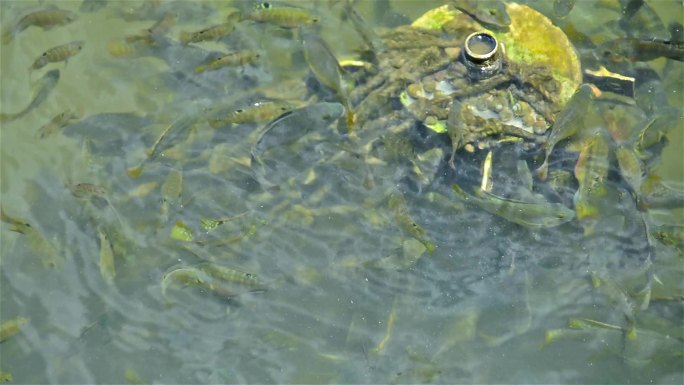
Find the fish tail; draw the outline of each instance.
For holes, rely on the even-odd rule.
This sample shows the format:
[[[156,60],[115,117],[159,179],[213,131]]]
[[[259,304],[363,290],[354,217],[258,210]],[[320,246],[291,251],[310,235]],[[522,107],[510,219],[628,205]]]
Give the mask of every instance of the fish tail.
[[[543,181],[547,179],[548,173],[548,156],[547,154],[543,163],[539,168],[535,170],[535,174],[539,179]]]
[[[448,162],[450,168],[456,171],[455,162],[456,147],[453,147],[452,150],[450,158]]]
[[[136,179],[141,176],[143,170],[144,164],[144,162],[139,165],[139,166],[127,169],[127,175],[132,179]]]

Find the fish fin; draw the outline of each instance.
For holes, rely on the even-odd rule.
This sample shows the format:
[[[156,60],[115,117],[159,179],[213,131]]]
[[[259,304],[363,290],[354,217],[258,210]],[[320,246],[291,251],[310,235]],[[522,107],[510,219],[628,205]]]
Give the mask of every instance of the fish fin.
[[[194,73],[201,73],[206,71],[206,66],[200,66],[196,67],[194,71],[196,72]]]
[[[543,163],[539,168],[535,170],[535,174],[540,180],[544,181],[547,179],[548,173],[548,158],[546,158]]]

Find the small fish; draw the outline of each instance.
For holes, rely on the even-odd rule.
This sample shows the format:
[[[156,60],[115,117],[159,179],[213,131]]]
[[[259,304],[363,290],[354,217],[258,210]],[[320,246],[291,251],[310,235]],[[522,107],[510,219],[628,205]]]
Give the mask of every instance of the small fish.
[[[644,182],[641,189],[641,196],[640,205],[644,208],[656,209],[657,208],[672,209],[684,207],[684,191],[672,187],[663,182],[659,175],[651,174]]]
[[[99,266],[101,275],[107,283],[112,284],[116,276],[115,264],[114,259],[114,254],[111,243],[108,236],[102,228],[98,227],[98,232],[100,248],[99,257]]]
[[[13,26],[3,32],[2,40],[4,44],[8,44],[20,32],[31,26],[39,27],[46,31],[52,29],[53,27],[65,25],[74,22],[78,17],[76,13],[58,8],[53,6],[40,10],[35,11],[25,15],[18,20]]]
[[[219,112],[212,113],[208,121],[210,126],[217,128],[227,125],[251,123],[260,123],[269,121],[274,119],[293,109],[293,107],[290,103],[281,101],[272,101],[266,100],[253,103],[249,106],[233,110],[226,114]]]
[[[661,225],[659,226],[654,226],[651,230],[653,237],[658,240],[665,245],[675,248],[680,256],[684,257],[684,226],[680,225]]]
[[[36,92],[35,92],[32,100],[26,108],[17,113],[11,114],[6,114],[4,113],[0,114],[0,123],[11,122],[24,116],[44,102],[52,92],[60,79],[60,72],[57,68],[49,71],[37,81]]]
[[[184,112],[164,129],[151,148],[145,151],[147,157],[137,166],[127,170],[128,177],[135,178],[141,176],[145,163],[156,158],[162,152],[182,142],[188,138],[197,121],[197,114],[193,110]]]
[[[454,99],[451,104],[448,114],[446,125],[447,131],[451,140],[452,152],[448,164],[455,171],[455,153],[462,145],[464,130],[464,123],[461,115],[462,105],[460,101],[456,99]]]
[[[681,62],[684,61],[684,41],[653,39],[629,38],[620,38],[606,42],[597,48],[600,56],[611,63],[622,63],[626,61],[637,62],[641,62],[654,60],[663,57]]]
[[[161,282],[161,291],[163,299],[165,300],[167,304],[173,303],[167,299],[167,295],[168,287],[173,284],[180,284],[184,286],[209,287],[212,280],[205,272],[193,267],[173,267],[163,275]]]
[[[573,8],[577,0],[555,0],[553,6],[554,16],[559,18],[563,18],[569,14]]]
[[[670,131],[675,127],[684,124],[684,109],[676,107],[666,107],[646,123],[645,127],[640,131],[635,144],[635,148],[640,157],[644,158],[648,157],[648,149],[666,139]]]
[[[169,208],[170,205],[177,203],[181,196],[182,191],[183,175],[180,170],[171,170],[164,181],[161,187],[161,206],[160,211],[164,223],[168,220]]]
[[[326,87],[334,91],[337,96],[339,101],[344,104],[347,110],[347,119],[348,127],[352,127],[354,120],[354,115],[351,106],[349,95],[344,85],[342,78],[343,71],[337,59],[328,45],[318,34],[310,31],[302,31],[302,43],[304,50],[304,57],[317,80]]]
[[[175,26],[178,19],[178,13],[174,12],[166,12],[162,17],[149,28],[143,31],[152,36],[161,36],[165,35]]]
[[[560,203],[550,203],[528,202],[502,198],[483,191],[479,189],[475,189],[475,196],[468,194],[457,185],[453,184],[452,188],[456,195],[467,202],[471,203],[492,214],[497,215],[509,221],[529,228],[536,229],[547,227],[555,227],[570,221],[575,217],[574,212]]]
[[[602,199],[607,194],[606,181],[609,170],[609,158],[610,145],[605,133],[600,131],[586,139],[582,144],[579,157],[575,167],[574,173],[579,185],[573,199],[577,219],[582,223],[585,229],[585,235],[591,234],[600,215],[599,206]]]
[[[252,21],[263,23],[268,23],[276,25],[283,28],[295,28],[315,24],[319,22],[319,18],[313,15],[308,11],[302,8],[292,7],[288,6],[274,7],[270,2],[263,2],[256,5],[255,9],[244,17]]]
[[[426,237],[426,231],[414,221],[409,212],[407,204],[405,199],[401,193],[392,193],[389,198],[388,203],[390,209],[392,210],[394,219],[399,227],[405,232],[424,245],[427,251],[431,254],[436,250],[436,246],[428,239]]]
[[[257,139],[251,151],[252,158],[259,163],[261,155],[268,150],[274,147],[288,145],[295,142],[313,129],[323,129],[339,118],[344,113],[344,109],[342,105],[338,103],[322,102],[300,108],[287,112],[269,123],[258,134]]]
[[[208,70],[216,70],[224,67],[233,66],[242,66],[256,63],[260,56],[259,52],[247,51],[245,52],[237,52],[226,54],[210,61],[206,65],[201,65],[195,68],[195,73],[201,73]]]
[[[0,220],[11,225],[10,230],[24,235],[26,239],[26,244],[30,245],[33,252],[41,257],[44,266],[51,268],[60,268],[64,263],[64,258],[56,247],[35,227],[25,220],[11,217],[0,208]]]
[[[626,181],[630,188],[635,199],[639,199],[638,197],[641,191],[641,187],[645,178],[645,168],[643,163],[639,158],[634,150],[626,146],[622,145],[615,150],[615,154],[622,178]]]
[[[182,45],[186,45],[190,43],[194,43],[208,41],[217,41],[231,33],[235,29],[235,24],[232,22],[227,22],[217,25],[211,26],[195,32],[181,32],[179,39]]]
[[[548,171],[548,159],[550,154],[557,143],[572,136],[579,131],[584,122],[584,117],[594,96],[594,91],[591,85],[587,84],[582,84],[567,103],[562,111],[556,119],[552,127],[548,138],[543,145],[545,152],[545,158],[543,163],[536,171],[537,176],[542,180],[546,179]]]
[[[74,41],[69,43],[68,43],[51,48],[46,51],[37,58],[29,69],[29,71],[36,70],[42,68],[49,63],[54,63],[64,61],[66,66],[70,58],[80,53],[83,48],[85,41]]]
[[[2,323],[0,326],[0,343],[17,334],[21,331],[21,328],[29,322],[29,318],[19,317]]]
[[[195,267],[204,272],[209,276],[215,279],[226,283],[230,283],[245,287],[250,291],[263,291],[266,287],[256,275],[252,273],[245,272],[224,266],[208,262],[204,262],[196,265]]]
[[[75,112],[71,110],[67,110],[52,118],[51,120],[39,128],[36,134],[36,139],[44,139],[55,134],[60,131],[64,127],[81,118],[81,114]]]
[[[114,213],[121,225],[123,225],[123,221],[121,217],[109,199],[107,195],[107,190],[103,187],[95,184],[89,183],[81,183],[75,184],[67,183],[66,186],[70,191],[74,197],[81,199],[88,200],[96,198],[104,200],[110,208]]]
[[[157,44],[160,39],[167,34],[176,23],[179,14],[172,12],[167,12],[154,24],[149,28],[142,30],[139,34],[126,36],[125,41],[129,44],[133,44],[141,42],[150,45]]]
[[[466,14],[477,21],[485,27],[496,30],[507,30],[511,22],[510,18],[505,8],[505,4],[498,0],[451,0],[450,2],[453,7]]]

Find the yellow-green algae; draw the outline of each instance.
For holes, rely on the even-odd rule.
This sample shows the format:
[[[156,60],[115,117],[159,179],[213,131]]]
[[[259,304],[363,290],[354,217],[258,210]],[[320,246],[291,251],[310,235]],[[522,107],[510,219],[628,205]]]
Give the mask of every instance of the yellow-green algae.
[[[561,102],[564,103],[568,101],[582,80],[582,73],[579,59],[574,47],[561,29],[553,25],[549,19],[537,11],[527,6],[509,2],[506,6],[511,22],[508,31],[491,31],[484,28],[481,29],[493,34],[505,47],[507,56],[510,60],[522,64],[544,63],[549,65],[553,72],[554,76],[561,84]],[[412,26],[417,28],[432,29],[441,29],[462,12],[448,5],[444,5],[427,12],[413,22]]]

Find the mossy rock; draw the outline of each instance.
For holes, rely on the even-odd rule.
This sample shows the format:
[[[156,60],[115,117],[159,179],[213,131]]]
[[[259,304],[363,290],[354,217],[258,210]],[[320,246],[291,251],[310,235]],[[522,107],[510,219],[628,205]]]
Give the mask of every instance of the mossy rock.
[[[481,29],[493,34],[505,46],[507,58],[521,64],[540,63],[547,64],[552,68],[554,76],[562,85],[561,98],[562,103],[567,102],[582,81],[582,75],[580,61],[575,48],[562,30],[554,25],[550,19],[528,6],[515,3],[507,3],[506,8],[511,20],[508,31],[504,32],[491,31],[483,27]],[[413,27],[435,30],[440,29],[456,18],[462,16],[461,12],[448,5],[444,5],[427,12],[413,22]]]

